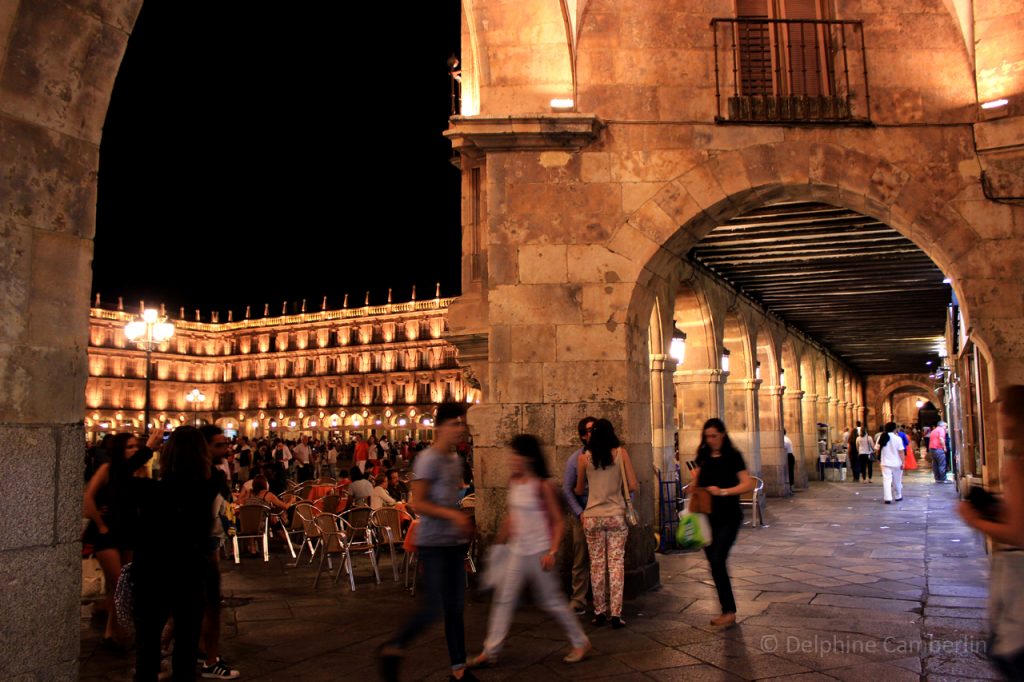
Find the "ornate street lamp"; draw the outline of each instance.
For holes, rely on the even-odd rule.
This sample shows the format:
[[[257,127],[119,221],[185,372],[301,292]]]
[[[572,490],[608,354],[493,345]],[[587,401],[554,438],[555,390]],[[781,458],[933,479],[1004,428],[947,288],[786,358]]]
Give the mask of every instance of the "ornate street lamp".
[[[196,427],[199,427],[197,412],[203,402],[205,401],[206,397],[198,388],[195,388],[186,395],[186,400],[193,405],[193,422]]]
[[[145,396],[144,419],[144,433],[148,435],[150,426],[149,418],[150,414],[150,399],[151,355],[153,349],[163,342],[171,338],[174,333],[174,325],[166,321],[166,317],[160,315],[156,309],[147,308],[143,312],[141,318],[130,321],[124,326],[124,332],[127,339],[135,344],[146,353],[145,362]]]

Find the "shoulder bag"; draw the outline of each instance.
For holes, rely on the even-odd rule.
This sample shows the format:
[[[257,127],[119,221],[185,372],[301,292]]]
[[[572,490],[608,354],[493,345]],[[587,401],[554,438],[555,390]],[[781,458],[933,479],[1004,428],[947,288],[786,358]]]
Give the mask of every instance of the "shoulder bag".
[[[624,499],[625,499],[625,518],[629,526],[634,527],[639,526],[639,517],[632,503],[629,493],[623,455],[620,451],[619,456],[619,465],[622,482]]]
[[[687,511],[693,513],[706,514],[710,514],[712,510],[712,501],[710,493],[704,488],[699,486],[699,474],[691,483],[693,489],[690,493],[687,500]]]

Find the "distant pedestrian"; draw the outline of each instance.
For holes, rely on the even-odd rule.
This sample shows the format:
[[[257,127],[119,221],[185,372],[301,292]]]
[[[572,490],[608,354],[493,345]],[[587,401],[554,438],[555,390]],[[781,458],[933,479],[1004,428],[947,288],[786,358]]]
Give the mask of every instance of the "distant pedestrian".
[[[596,420],[592,417],[584,417],[578,424],[578,434],[582,446],[567,459],[563,483],[563,494],[569,509],[569,533],[566,539],[566,545],[572,558],[571,577],[571,598],[570,605],[577,615],[585,615],[587,606],[587,595],[590,585],[590,565],[588,551],[583,526],[583,512],[587,505],[588,490],[585,484],[582,495],[576,495],[575,490],[578,474],[578,461],[588,442]]]
[[[890,422],[885,425],[884,430],[879,440],[880,452],[880,460],[883,478],[883,496],[885,504],[890,504],[894,501],[898,502],[902,500],[902,478],[904,463],[904,444],[897,431],[895,422]]]
[[[857,455],[858,465],[857,474],[859,474],[862,484],[866,484],[872,482],[873,472],[873,464],[875,453],[875,440],[867,433],[866,429],[862,429],[861,434],[857,439]]]
[[[796,461],[795,457],[793,444],[785,429],[783,429],[783,442],[787,460],[787,470],[791,489],[795,489],[795,465]],[[676,452],[678,462],[678,448]]]
[[[946,476],[947,463],[946,444],[946,422],[940,420],[937,426],[932,429],[928,437],[928,451],[932,458],[933,472],[936,483],[948,483]]]
[[[612,628],[624,628],[625,622],[621,617],[624,580],[624,552],[628,531],[625,516],[625,500],[623,492],[623,471],[630,494],[637,491],[639,487],[628,452],[622,447],[611,423],[605,419],[598,419],[594,424],[586,450],[579,455],[577,481],[574,491],[577,496],[589,491],[587,506],[583,514],[583,523],[591,564],[591,583],[593,591],[595,617],[593,621],[596,625],[604,625],[610,616]]]
[[[509,631],[518,600],[524,586],[529,585],[536,604],[559,622],[574,649],[562,660],[568,663],[576,663],[582,660],[591,646],[560,589],[554,573],[555,559],[564,529],[564,515],[556,488],[549,479],[550,475],[538,438],[522,433],[511,440],[511,475],[507,502],[508,511],[495,542],[499,544],[507,543],[508,552],[501,569],[501,575],[495,593],[482,653],[473,659],[473,666],[494,665]]]
[[[742,513],[739,496],[752,490],[756,483],[749,474],[741,453],[733,445],[722,420],[713,417],[705,422],[702,432],[702,441],[697,451],[696,464],[691,484],[705,488],[712,497],[712,509],[709,518],[712,542],[705,549],[722,611],[721,615],[711,619],[710,624],[717,627],[730,627],[736,623],[736,605],[727,568],[727,558],[742,523]]]
[[[906,426],[901,426],[898,430],[898,434],[904,444],[904,471],[916,470],[918,466],[916,459],[914,456],[911,438],[906,432]]]
[[[468,541],[473,532],[472,520],[456,506],[462,487],[463,461],[455,452],[455,447],[467,437],[466,406],[458,403],[443,403],[436,408],[434,445],[420,453],[415,459],[412,497],[415,510],[420,517],[416,538],[416,546],[423,572],[424,589],[420,591],[421,599],[415,612],[393,639],[383,645],[379,651],[381,676],[388,682],[397,680],[402,657],[413,639],[432,624],[440,613],[444,613],[445,633],[451,667],[450,680],[476,680],[466,669],[464,626],[465,557]]]

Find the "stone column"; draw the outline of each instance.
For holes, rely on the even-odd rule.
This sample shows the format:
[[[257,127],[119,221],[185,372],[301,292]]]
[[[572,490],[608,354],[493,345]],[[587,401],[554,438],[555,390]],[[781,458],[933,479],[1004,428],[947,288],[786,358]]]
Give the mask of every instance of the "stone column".
[[[733,443],[743,454],[751,474],[761,476],[760,430],[758,408],[758,390],[761,380],[742,379],[737,381],[726,381],[724,387],[724,420]]]
[[[834,424],[829,421],[830,405],[830,398],[826,395],[819,395],[817,399],[817,422],[828,425],[827,434],[825,437],[825,447],[827,452],[830,451],[832,435],[834,428]],[[817,452],[814,465],[816,472],[817,464]]]
[[[675,406],[679,431],[679,447],[681,464],[693,459],[701,440],[703,423],[710,417],[721,417],[723,413],[723,397],[724,375],[720,369],[700,370],[676,370],[673,374],[676,398]],[[686,480],[685,465],[682,466],[683,476]]]
[[[784,496],[791,493],[787,470],[787,459],[784,448],[782,431],[784,386],[773,385],[760,388],[759,394],[759,438],[761,462],[761,476],[765,483],[765,493],[770,496]]]
[[[817,432],[818,412],[818,395],[811,393],[804,393],[802,406],[803,420],[804,446],[801,461],[806,481],[814,479],[817,470],[816,465],[819,449]]]
[[[840,422],[840,417],[839,400],[833,396],[826,397],[826,412],[827,416],[826,421],[830,427],[829,446],[831,446],[833,441],[842,433],[843,426]]]
[[[671,413],[671,407],[666,399],[665,364],[668,357],[663,354],[652,354],[650,358],[651,372],[652,449],[652,453],[655,466],[661,471],[663,480],[674,480],[675,468],[673,440],[673,427]]]
[[[807,475],[804,464],[806,459],[807,439],[804,424],[803,404],[805,392],[797,390],[787,390],[784,395],[784,424],[787,434],[792,442],[796,462],[794,468],[794,480],[789,482],[793,488],[807,488]],[[813,445],[813,437],[809,444]]]

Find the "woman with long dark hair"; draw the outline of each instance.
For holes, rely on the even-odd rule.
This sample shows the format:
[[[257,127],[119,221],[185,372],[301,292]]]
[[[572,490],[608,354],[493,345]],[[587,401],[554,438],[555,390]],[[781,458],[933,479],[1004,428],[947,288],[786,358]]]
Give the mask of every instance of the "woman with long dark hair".
[[[628,453],[622,446],[611,423],[606,419],[597,419],[594,424],[587,447],[579,456],[575,494],[581,497],[585,490],[589,490],[587,505],[583,513],[583,523],[591,564],[591,580],[595,612],[594,625],[604,625],[610,614],[612,627],[621,628],[626,624],[621,616],[624,578],[624,550],[628,532],[625,516],[624,479],[631,494],[640,488]]]
[[[742,521],[742,511],[740,505],[740,496],[754,489],[755,481],[748,473],[742,455],[729,438],[724,422],[716,417],[706,421],[703,427],[701,443],[697,450],[696,465],[691,484],[705,488],[712,498],[712,505],[709,517],[712,538],[711,542],[705,549],[722,611],[721,615],[710,620],[711,625],[718,627],[729,627],[736,623],[736,605],[727,568],[727,557],[737,537]]]
[[[141,509],[141,519],[145,532],[140,536],[132,569],[135,618],[137,634],[136,681],[147,682],[157,679],[160,666],[160,634],[169,616],[173,616],[175,625],[172,665],[175,680],[194,679],[200,630],[206,599],[206,578],[214,560],[211,539],[213,520],[213,503],[217,490],[211,478],[211,462],[205,439],[199,430],[190,426],[183,426],[173,431],[160,456],[160,480],[153,483]]]
[[[83,541],[91,545],[104,573],[106,588],[105,602],[107,611],[107,619],[103,641],[104,647],[117,650],[123,646],[119,641],[123,624],[117,623],[113,600],[114,592],[122,566],[132,560],[132,552],[138,532],[138,497],[134,480],[136,471],[152,458],[154,448],[160,443],[160,434],[153,435],[143,447],[132,433],[119,433],[112,438],[107,449],[109,461],[100,465],[90,480],[83,496],[83,516],[90,521],[83,536]]]
[[[473,666],[491,665],[495,662],[509,630],[518,598],[525,583],[531,586],[536,604],[559,622],[566,633],[573,649],[563,660],[569,663],[576,663],[583,659],[590,645],[558,584],[553,571],[555,559],[564,529],[564,515],[538,439],[532,435],[521,434],[511,440],[511,475],[507,500],[508,512],[495,542],[508,544],[508,553],[500,583],[496,589],[483,651],[471,662]]]

